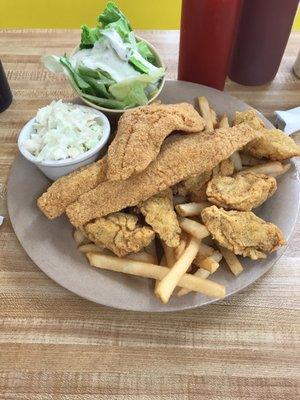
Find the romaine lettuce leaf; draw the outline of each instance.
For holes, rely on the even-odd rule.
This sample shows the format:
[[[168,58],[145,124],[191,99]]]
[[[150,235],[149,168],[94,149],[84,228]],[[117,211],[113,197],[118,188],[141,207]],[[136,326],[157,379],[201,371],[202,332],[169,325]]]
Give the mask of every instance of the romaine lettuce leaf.
[[[90,28],[85,24],[81,26],[82,31],[81,32],[81,38],[80,49],[93,47],[94,43],[99,39],[101,35],[100,31],[98,27],[92,28]]]
[[[105,29],[101,29],[102,32],[108,30],[115,30],[120,36],[123,40],[123,41],[127,41],[131,31],[130,30],[125,20],[121,19],[119,20],[111,23],[106,26]]]
[[[144,58],[152,64],[155,65],[156,58],[149,48],[146,42],[142,40],[137,43],[137,49],[138,51],[142,56]]]
[[[123,101],[127,106],[131,104],[134,106],[146,105],[148,103],[148,99],[145,93],[145,85],[142,83],[137,82],[137,83],[131,86],[129,91]]]
[[[69,73],[73,79],[73,80],[78,88],[85,93],[87,93],[92,95],[96,94],[92,86],[81,77],[73,68],[71,64],[66,56],[62,57],[60,57],[60,62],[66,69]]]
[[[134,66],[136,70],[140,71],[142,73],[148,74],[152,74],[156,72],[158,69],[159,68],[155,66],[149,62],[144,58],[142,56],[138,51],[134,50],[133,49],[131,57],[129,58],[129,62]]]
[[[96,79],[91,77],[85,76],[84,79],[84,81],[90,85],[94,91],[96,95],[102,98],[107,98],[111,97],[110,93],[107,91],[106,87],[103,83]]]
[[[85,79],[85,77],[89,77],[94,78],[101,82],[103,84],[108,86],[114,83],[117,83],[112,79],[113,78],[106,76],[110,74],[107,74],[98,69],[91,69],[83,65],[79,65],[77,69],[78,73]]]
[[[82,96],[83,97],[95,104],[96,104],[102,107],[114,109],[120,109],[120,110],[124,109],[128,107],[128,105],[123,102],[113,99],[106,99],[97,97],[83,93]],[[131,105],[130,103],[129,107],[133,107],[132,103]]]
[[[106,28],[106,26],[121,19],[127,26],[129,31],[133,30],[132,29],[129,22],[128,21],[125,16],[120,10],[115,3],[111,2],[108,2],[106,7],[104,11],[98,16],[98,20],[101,24],[102,29]]]
[[[135,101],[135,105],[140,105],[144,104],[145,98],[144,96],[142,99],[140,90],[141,86],[145,92],[146,87],[150,84],[156,83],[164,74],[164,68],[158,68],[157,71],[150,75],[142,74],[136,77],[126,79],[109,87],[110,92],[117,100],[127,102],[129,97],[131,101]],[[140,103],[142,100],[142,104]]]
[[[129,59],[130,64],[137,70],[142,73],[147,74],[149,73],[149,69],[148,67],[144,65],[145,64],[136,58],[137,57],[131,56]]]

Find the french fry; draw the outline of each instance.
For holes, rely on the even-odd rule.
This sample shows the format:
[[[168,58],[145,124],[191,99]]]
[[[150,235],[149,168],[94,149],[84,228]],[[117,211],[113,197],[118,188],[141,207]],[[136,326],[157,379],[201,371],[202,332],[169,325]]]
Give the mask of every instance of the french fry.
[[[193,275],[200,278],[205,279],[209,277],[210,273],[209,271],[205,270],[206,269],[199,268]],[[191,291],[185,288],[182,288],[178,291],[177,296],[179,296],[179,297],[187,294],[191,292]]]
[[[113,252],[103,246],[97,245],[93,243],[88,243],[90,244],[85,244],[78,247],[79,251],[83,253],[97,253],[105,255],[115,256]],[[154,257],[146,252],[145,251],[141,251],[137,253],[131,253],[122,258],[126,259],[135,260],[143,262],[151,263],[151,264],[155,263],[154,261]]]
[[[169,268],[173,266],[176,260],[175,261],[174,249],[166,245],[167,244],[163,241],[162,240],[162,245],[166,259],[167,263],[167,265]]]
[[[202,210],[205,208],[210,206],[211,204],[207,202],[195,203],[197,202],[192,202],[190,203],[180,204],[175,206],[175,208],[178,214],[183,217],[188,217],[200,215]]]
[[[290,164],[285,164],[284,166],[278,161],[272,161],[266,163],[250,167],[247,168],[242,170],[241,173],[247,172],[251,172],[261,174],[269,175],[275,177],[279,176],[286,172],[290,167],[285,166]]]
[[[257,158],[250,155],[244,153],[240,153],[240,156],[242,163],[243,166],[255,166],[259,164],[263,164],[265,161],[262,159]]]
[[[94,253],[87,253],[86,255],[91,265],[97,268],[119,272],[137,276],[159,280],[163,280],[170,272],[169,268],[137,261],[129,260],[125,260],[121,258]],[[219,298],[224,298],[225,294],[225,288],[224,286],[209,280],[196,277],[190,274],[185,274],[179,279],[178,286],[186,288],[190,290],[202,293],[210,297]]]
[[[202,268],[210,272],[210,273],[214,273],[219,267],[219,262],[215,261],[210,255],[209,257],[203,258],[196,257],[192,264],[196,265],[198,268]]]
[[[168,267],[168,266],[165,254],[164,253],[160,261],[159,265],[163,266]],[[156,280],[155,285],[155,289],[156,287],[160,281],[158,280]],[[154,291],[155,293],[155,290]]]
[[[179,224],[182,229],[194,237],[200,240],[207,236],[210,234],[206,227],[198,222],[195,221],[187,218],[180,218],[179,220]]]
[[[193,263],[199,268],[207,269],[210,273],[214,273],[219,267],[219,262],[220,262],[222,258],[222,254],[218,251],[209,246],[206,245],[202,243],[199,247],[199,250],[195,259]]]
[[[157,263],[157,259],[155,259],[155,256],[145,251],[140,251],[136,253],[131,253],[124,257],[131,260],[135,260],[148,263],[155,264]]]
[[[178,260],[182,254],[186,247],[188,242],[188,238],[185,232],[182,232],[181,235],[180,243],[174,250],[174,254],[175,260]]]
[[[206,131],[210,132],[214,130],[213,122],[212,120],[212,116],[209,104],[207,100],[204,96],[199,96],[198,99],[199,106],[201,114],[204,119],[206,124],[205,128],[205,132]]]
[[[221,118],[219,122],[219,128],[229,128],[229,123],[228,118],[226,114],[226,112]]]
[[[231,271],[235,276],[238,276],[243,270],[243,268],[240,262],[235,254],[231,251],[230,250],[219,245],[218,246],[218,247],[225,260]]]
[[[215,111],[215,110],[210,107],[211,119],[214,129],[216,127],[218,122],[217,121],[217,115]]]
[[[238,151],[235,151],[230,157],[230,159],[232,162],[236,171],[241,171],[243,167],[240,155]]]
[[[210,256],[214,253],[215,249],[212,247],[204,243],[201,243],[199,247],[198,255],[202,258],[205,258]]]
[[[220,263],[220,261],[221,261],[223,257],[221,253],[222,252],[217,251],[219,250],[214,250],[213,254],[210,257],[215,261],[218,263]]]
[[[90,241],[79,229],[75,229],[73,233],[73,237],[75,242],[77,246],[79,246],[83,244],[87,244],[91,242]]]
[[[83,244],[78,247],[78,250],[83,253],[93,252],[98,253],[98,252],[101,253],[106,252],[106,255],[107,254],[112,253],[110,254],[114,254],[109,250],[107,249],[103,246],[97,245],[93,243],[89,243],[87,244]]]
[[[155,294],[160,298],[163,303],[168,303],[169,299],[181,278],[187,271],[192,263],[199,249],[199,245],[200,243],[198,239],[192,238],[181,256],[170,269],[169,273],[159,282],[155,289]]]

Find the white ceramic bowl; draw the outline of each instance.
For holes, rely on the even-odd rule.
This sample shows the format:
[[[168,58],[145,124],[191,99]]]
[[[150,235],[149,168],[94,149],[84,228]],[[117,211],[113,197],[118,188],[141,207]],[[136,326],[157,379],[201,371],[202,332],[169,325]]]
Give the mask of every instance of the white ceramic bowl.
[[[98,145],[86,152],[74,158],[70,158],[56,161],[38,161],[36,157],[31,154],[24,146],[24,143],[29,137],[32,132],[35,118],[31,119],[22,129],[19,135],[18,142],[18,146],[19,150],[24,157],[38,167],[46,176],[52,180],[55,180],[79,168],[94,162],[101,154],[102,149],[104,153],[104,148],[110,136],[110,124],[106,116],[100,111],[93,109],[93,112],[103,121],[103,135]],[[90,107],[79,105],[77,107],[83,107],[90,110]]]
[[[119,116],[127,110],[113,109],[105,108],[93,103],[87,99],[81,96],[81,94],[78,89],[73,83],[71,79],[69,79],[70,84],[76,93],[84,103],[93,108],[111,114],[115,114]],[[154,55],[156,59],[156,66],[166,68],[163,60],[155,47],[150,43],[146,40],[136,35],[135,36],[138,42],[142,40],[146,43]],[[166,74],[161,78],[158,89],[154,96],[150,99],[147,104],[149,104],[156,100],[163,88],[166,80]],[[74,48],[70,55],[74,55],[79,49],[79,45]],[[134,107],[129,110],[132,110],[139,107]]]

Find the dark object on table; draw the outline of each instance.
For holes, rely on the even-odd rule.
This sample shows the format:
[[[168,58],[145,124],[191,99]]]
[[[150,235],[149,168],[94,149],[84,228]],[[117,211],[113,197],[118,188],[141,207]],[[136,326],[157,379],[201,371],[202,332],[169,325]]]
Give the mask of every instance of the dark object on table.
[[[262,85],[271,81],[275,76],[278,70],[289,36],[299,1],[297,0],[244,0],[244,4],[242,9],[237,38],[232,57],[232,63],[229,76],[233,81],[246,85]]]
[[[182,4],[180,46],[178,74],[178,79],[188,81],[199,83],[222,90],[224,89],[225,80],[228,73],[231,53],[237,29],[242,2],[241,0],[183,0]]]
[[[12,101],[12,95],[7,79],[3,66],[0,59],[0,112],[1,112],[7,109],[10,105]]]

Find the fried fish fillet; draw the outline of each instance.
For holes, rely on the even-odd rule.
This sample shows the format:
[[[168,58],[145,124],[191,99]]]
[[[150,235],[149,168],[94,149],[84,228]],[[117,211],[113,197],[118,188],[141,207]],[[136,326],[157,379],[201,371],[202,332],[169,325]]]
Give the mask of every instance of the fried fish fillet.
[[[262,129],[263,136],[259,140],[255,140],[247,145],[245,147],[243,151],[246,153],[258,158],[267,158],[274,161],[282,161],[290,158],[296,156],[300,156],[300,147],[295,143],[293,139],[286,135],[279,129]]]
[[[221,177],[223,176],[214,177],[208,184],[206,192],[208,201],[216,205],[225,209],[233,209],[243,211],[249,211],[259,206],[271,196],[275,193],[277,186],[276,179],[267,175],[250,173],[242,173],[231,177]]]
[[[260,133],[245,124],[237,127],[219,129],[212,133],[202,133],[171,138],[164,144],[158,157],[144,171],[123,181],[106,181],[101,183],[94,189],[80,196],[78,201],[67,207],[67,215],[74,226],[81,226],[93,219],[118,211],[128,206],[133,206],[146,199],[185,179],[189,176],[211,170],[216,165],[252,140],[259,137]]]
[[[282,233],[278,227],[271,223],[266,222],[258,217],[253,212],[231,211],[226,211],[221,208],[220,209],[215,206],[211,206],[203,210],[201,214],[203,222],[215,240],[222,246],[232,251],[238,255],[247,256],[254,260],[261,258],[266,258],[266,254],[274,251],[280,246],[284,245],[285,241]]]
[[[188,133],[203,131],[205,124],[203,119],[193,107],[191,104],[185,103],[164,105],[166,104],[155,104],[138,108],[135,110],[124,113],[120,119],[118,124],[118,128],[116,137],[108,149],[108,167],[107,176],[109,180],[124,180],[133,175],[144,170],[157,156],[164,140],[169,134],[176,130]]]
[[[265,126],[262,120],[258,117],[257,112],[253,109],[248,109],[248,110],[240,112],[236,112],[235,117],[233,124],[234,125],[238,125],[242,123],[246,123],[254,129],[256,130],[260,130],[265,127]]]
[[[62,177],[57,180],[49,187],[47,191],[38,198],[37,203],[42,212],[50,219],[56,218],[64,213],[67,206],[74,202],[84,193],[96,187],[101,182],[106,179],[106,157],[88,166],[75,171],[68,175]]]
[[[166,190],[157,194],[142,202],[138,205],[141,212],[145,217],[145,220],[153,229],[166,244],[167,246],[171,247],[175,247],[179,246],[181,229],[179,225],[176,212],[174,211],[174,207],[172,199],[173,195],[171,189],[166,189]]]
[[[241,123],[246,123],[254,129],[261,130],[263,134],[261,138],[250,143],[245,147],[244,152],[258,158],[267,158],[276,161],[282,161],[300,155],[300,148],[293,140],[293,139],[284,134],[280,129],[266,129],[263,123],[254,110],[251,109],[243,112],[236,112],[236,116],[234,121],[234,125],[238,125]]]
[[[137,216],[120,212],[118,213],[111,214],[106,217],[99,218],[92,222],[85,225],[83,229],[88,238],[93,242],[97,244],[103,245],[114,252],[114,253],[120,257],[124,256],[129,253],[137,252],[149,244],[153,240],[155,235],[153,231],[150,227],[142,226],[138,225],[138,220]]]

